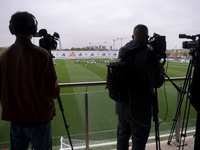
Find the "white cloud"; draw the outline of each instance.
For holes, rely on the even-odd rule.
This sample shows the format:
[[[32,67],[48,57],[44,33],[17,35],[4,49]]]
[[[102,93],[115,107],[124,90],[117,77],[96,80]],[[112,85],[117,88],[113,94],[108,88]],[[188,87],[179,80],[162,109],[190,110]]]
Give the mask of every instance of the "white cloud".
[[[41,0],[28,1],[26,0],[8,0],[0,2],[2,7],[0,11],[1,15],[1,22],[0,27],[1,31],[0,40],[0,46],[7,46],[13,43],[14,37],[9,33],[8,26],[11,15],[17,11],[27,11],[33,14],[38,19],[38,29],[45,28],[47,29],[48,33],[52,34],[57,31],[60,35],[63,48],[80,47],[88,46],[90,41],[91,42],[96,45],[100,44],[105,45],[105,41],[107,42],[107,46],[113,45],[113,39],[120,38],[127,38],[131,37],[134,26],[140,23],[144,24],[148,26],[150,35],[153,35],[154,32],[166,36],[167,42],[167,48],[180,48],[182,44],[181,40],[178,38],[178,34],[182,33],[191,34],[199,34],[200,18],[198,15],[200,0],[169,0],[167,1],[155,0],[114,0]],[[115,42],[117,48],[121,47],[121,41],[119,40]],[[129,40],[123,39],[123,44]]]

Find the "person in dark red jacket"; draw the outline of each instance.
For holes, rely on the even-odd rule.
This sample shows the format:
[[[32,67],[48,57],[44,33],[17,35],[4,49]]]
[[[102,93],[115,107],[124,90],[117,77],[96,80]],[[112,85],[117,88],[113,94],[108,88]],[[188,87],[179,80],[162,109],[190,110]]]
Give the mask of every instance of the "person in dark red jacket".
[[[31,14],[27,12],[18,12],[13,14],[11,18],[9,27],[11,34],[16,35],[16,39],[15,43],[10,46],[0,57],[0,100],[2,108],[2,113],[1,120],[11,121],[10,140],[12,150],[27,150],[30,142],[35,150],[46,150],[50,148],[51,142],[51,134],[50,121],[55,115],[55,106],[54,99],[59,96],[60,89],[58,85],[58,81],[54,66],[50,55],[47,50],[32,44],[31,39],[33,35],[37,33],[37,21],[35,17]]]

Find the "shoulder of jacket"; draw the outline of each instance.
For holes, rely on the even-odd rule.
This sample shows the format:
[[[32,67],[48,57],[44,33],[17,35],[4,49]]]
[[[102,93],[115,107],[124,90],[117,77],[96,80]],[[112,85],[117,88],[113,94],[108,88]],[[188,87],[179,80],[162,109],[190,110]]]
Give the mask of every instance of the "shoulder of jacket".
[[[140,49],[139,52],[139,53],[144,54],[148,54],[153,52],[151,49],[147,48],[142,48],[144,49]]]
[[[48,51],[47,50],[43,48],[33,44],[32,47],[32,53],[34,56],[35,57],[36,57],[41,60],[45,60],[49,59],[50,55]]]
[[[39,52],[39,53],[48,54],[50,53],[45,49],[36,45],[32,44],[33,49]]]

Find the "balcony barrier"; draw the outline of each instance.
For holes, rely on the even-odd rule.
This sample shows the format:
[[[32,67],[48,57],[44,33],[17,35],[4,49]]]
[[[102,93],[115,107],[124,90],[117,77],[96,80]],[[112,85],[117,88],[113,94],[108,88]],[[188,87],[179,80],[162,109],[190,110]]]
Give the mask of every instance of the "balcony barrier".
[[[116,142],[112,142],[108,144],[109,143],[103,144],[99,144],[95,145],[95,144],[90,147],[89,146],[89,131],[88,114],[88,93],[87,88],[90,86],[106,86],[106,81],[101,81],[97,82],[86,82],[68,83],[59,83],[60,88],[78,87],[86,87],[85,90],[85,136],[86,142],[85,140],[86,146],[75,147],[77,148],[75,149],[84,149],[89,150],[89,148],[101,147],[106,146],[116,145]],[[179,119],[178,119],[176,127],[176,137],[177,143],[179,140],[180,124],[181,120]],[[173,81],[181,81],[185,80],[185,77],[179,77],[175,78],[169,78]],[[72,148],[62,148],[62,141],[61,144],[61,149],[59,150],[69,150]],[[167,135],[163,135],[159,136],[162,138],[167,137],[170,135],[168,134]],[[179,101],[180,94],[178,91],[177,102]],[[192,131],[188,131],[187,133],[192,133],[196,131],[194,130],[190,130]],[[154,137],[149,137],[149,140],[156,138]],[[170,80],[166,78],[165,81],[169,81]],[[63,138],[64,137],[61,137],[61,142]],[[183,87],[178,87],[181,88]]]

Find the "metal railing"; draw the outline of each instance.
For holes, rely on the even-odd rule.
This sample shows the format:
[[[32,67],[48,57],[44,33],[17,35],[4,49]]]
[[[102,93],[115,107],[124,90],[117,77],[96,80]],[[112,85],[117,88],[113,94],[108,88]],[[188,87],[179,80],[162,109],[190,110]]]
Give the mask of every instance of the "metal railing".
[[[105,81],[99,81],[97,82],[83,82],[67,83],[59,83],[60,88],[78,87],[86,87],[85,92],[85,128],[86,136],[85,134],[86,138],[86,150],[89,150],[89,131],[88,114],[88,96],[87,87],[92,86],[106,86],[107,84],[107,82]],[[181,81],[185,80],[185,77],[177,77],[173,78],[170,78],[171,81]],[[178,126],[179,127],[180,127],[180,120],[178,120],[179,122],[177,122]],[[169,81],[170,80],[166,78],[165,81]],[[180,130],[181,129],[177,129],[177,131],[176,132]],[[177,141],[179,137],[176,137]],[[179,134],[175,135],[178,136],[179,136]]]

